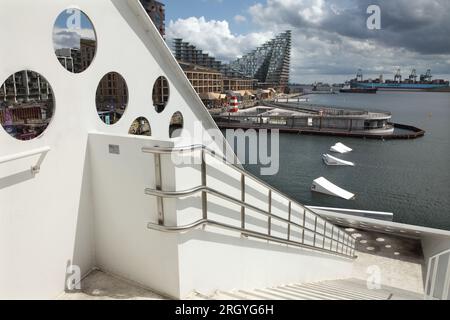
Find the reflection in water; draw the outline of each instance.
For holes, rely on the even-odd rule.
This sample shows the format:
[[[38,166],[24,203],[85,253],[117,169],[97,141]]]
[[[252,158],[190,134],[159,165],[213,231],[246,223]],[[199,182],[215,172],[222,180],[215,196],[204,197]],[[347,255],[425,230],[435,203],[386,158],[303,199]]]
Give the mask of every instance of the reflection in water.
[[[73,73],[81,73],[89,67],[95,56],[97,44],[94,28],[88,17],[81,11],[77,9],[68,9],[59,15],[55,23],[53,33],[53,40],[55,52],[58,59],[64,68]]]
[[[180,137],[184,124],[184,120],[182,115],[180,112],[176,112],[172,117],[170,123],[169,130],[169,134],[170,138],[173,138]]]
[[[155,109],[158,113],[161,113],[165,108],[168,102],[169,98],[169,85],[167,80],[165,77],[161,76],[156,81],[153,88],[153,92],[152,94],[153,98],[153,102]]]
[[[35,72],[29,71],[22,71],[14,74],[5,81],[0,88],[0,122],[4,129],[12,136],[20,140],[30,140],[42,134],[47,127],[54,113],[54,101],[53,92],[51,87],[44,77]]]
[[[129,132],[129,134],[136,135],[151,136],[151,127],[148,120],[144,117],[140,117],[134,121],[131,126]]]
[[[98,113],[103,122],[109,125],[118,122],[124,113],[128,103],[128,91],[126,83],[122,76],[114,71],[105,75],[100,82],[96,94],[96,105]]]

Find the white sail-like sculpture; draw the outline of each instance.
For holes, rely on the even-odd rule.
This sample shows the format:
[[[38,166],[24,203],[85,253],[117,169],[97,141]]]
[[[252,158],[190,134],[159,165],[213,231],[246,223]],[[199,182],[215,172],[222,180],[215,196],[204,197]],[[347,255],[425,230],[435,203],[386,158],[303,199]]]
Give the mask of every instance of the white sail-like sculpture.
[[[341,143],[338,143],[336,144],[330,148],[330,151],[337,153],[339,153],[343,154],[348,153],[353,151],[354,150],[350,148]]]
[[[337,186],[329,181],[323,177],[321,177],[315,180],[314,179],[311,189],[312,191],[337,197],[342,198],[346,200],[351,200],[355,198],[355,194],[354,194],[343,189]]]
[[[324,154],[322,157],[325,164],[329,165],[330,166],[355,166],[355,163],[348,161],[346,161],[330,155],[328,154]]]

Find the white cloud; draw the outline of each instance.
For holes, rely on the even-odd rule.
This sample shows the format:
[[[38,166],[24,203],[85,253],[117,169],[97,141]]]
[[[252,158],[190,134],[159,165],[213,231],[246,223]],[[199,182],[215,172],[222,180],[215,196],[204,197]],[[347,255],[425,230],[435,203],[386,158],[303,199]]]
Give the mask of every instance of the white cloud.
[[[247,21],[247,18],[245,16],[241,15],[236,15],[234,18],[235,22],[238,23],[243,23]]]
[[[53,41],[55,49],[66,48],[79,48],[80,44],[80,39],[82,38],[96,40],[95,30],[87,28],[74,30],[70,30],[66,28],[55,27],[53,31]]]
[[[219,59],[226,61],[231,61],[269,40],[275,35],[270,31],[266,32],[252,33],[245,35],[236,35],[231,32],[227,21],[206,20],[204,17],[191,17],[186,19],[179,19],[175,21],[170,21],[167,31],[167,38],[169,42],[175,38],[181,38],[185,41],[189,42]]]
[[[393,45],[376,37],[367,36],[367,30],[361,29],[359,25],[365,25],[365,9],[360,17],[355,12],[355,3],[362,6],[371,0],[309,0],[267,0],[262,3],[257,3],[249,8],[247,19],[252,21],[259,28],[259,32],[242,35],[231,33],[228,22],[193,17],[170,22],[168,29],[168,39],[178,37],[183,39],[210,53],[221,60],[231,61],[267,41],[277,34],[289,29],[292,30],[291,80],[297,82],[308,82],[332,79],[336,81],[345,81],[355,76],[357,69],[361,68],[367,77],[374,77],[384,73],[386,78],[392,77],[399,64],[405,76],[415,67],[419,73],[431,68],[435,74],[450,73],[450,61],[447,54],[423,54],[414,50],[409,46]],[[391,27],[395,37],[403,37],[402,28]],[[400,25],[402,17],[390,19]],[[418,41],[432,40],[433,33],[426,39],[422,37]],[[442,37],[444,44],[449,35]],[[384,20],[387,26],[388,21],[387,16]],[[444,28],[449,28],[444,24],[440,24]],[[388,1],[385,5],[395,3]],[[436,4],[443,2],[436,0]],[[404,28],[408,31],[412,27]]]

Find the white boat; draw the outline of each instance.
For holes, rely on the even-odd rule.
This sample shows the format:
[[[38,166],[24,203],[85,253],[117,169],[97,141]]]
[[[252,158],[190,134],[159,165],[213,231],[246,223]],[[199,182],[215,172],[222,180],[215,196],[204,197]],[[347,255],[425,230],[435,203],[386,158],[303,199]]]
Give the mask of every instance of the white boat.
[[[343,154],[348,153],[353,151],[354,150],[350,148],[341,143],[338,143],[336,144],[330,148],[330,151],[337,153],[339,153]]]
[[[355,198],[355,194],[354,194],[343,189],[337,186],[329,181],[323,177],[321,177],[315,180],[314,179],[311,189],[312,191],[337,197],[342,198],[346,200],[352,200]]]
[[[345,161],[341,159],[334,157],[328,154],[323,154],[322,158],[325,163],[326,164],[330,166],[355,166],[355,164],[353,162]]]

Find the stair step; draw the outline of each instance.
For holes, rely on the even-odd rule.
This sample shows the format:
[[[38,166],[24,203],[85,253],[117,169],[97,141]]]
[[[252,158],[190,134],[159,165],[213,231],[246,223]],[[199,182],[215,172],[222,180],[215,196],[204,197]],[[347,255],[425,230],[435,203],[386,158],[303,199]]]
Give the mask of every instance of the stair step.
[[[381,295],[373,293],[367,293],[368,289],[364,290],[358,289],[360,288],[355,288],[351,291],[349,288],[345,288],[337,286],[324,284],[308,284],[303,287],[310,288],[321,290],[327,290],[338,295],[348,296],[352,299],[365,300],[374,300],[387,299],[388,295]]]
[[[348,298],[340,295],[336,292],[332,293],[326,292],[319,289],[307,287],[305,286],[291,286],[289,287],[293,289],[291,290],[296,290],[302,292],[306,294],[310,294],[310,295],[319,297],[323,300],[351,300]]]

